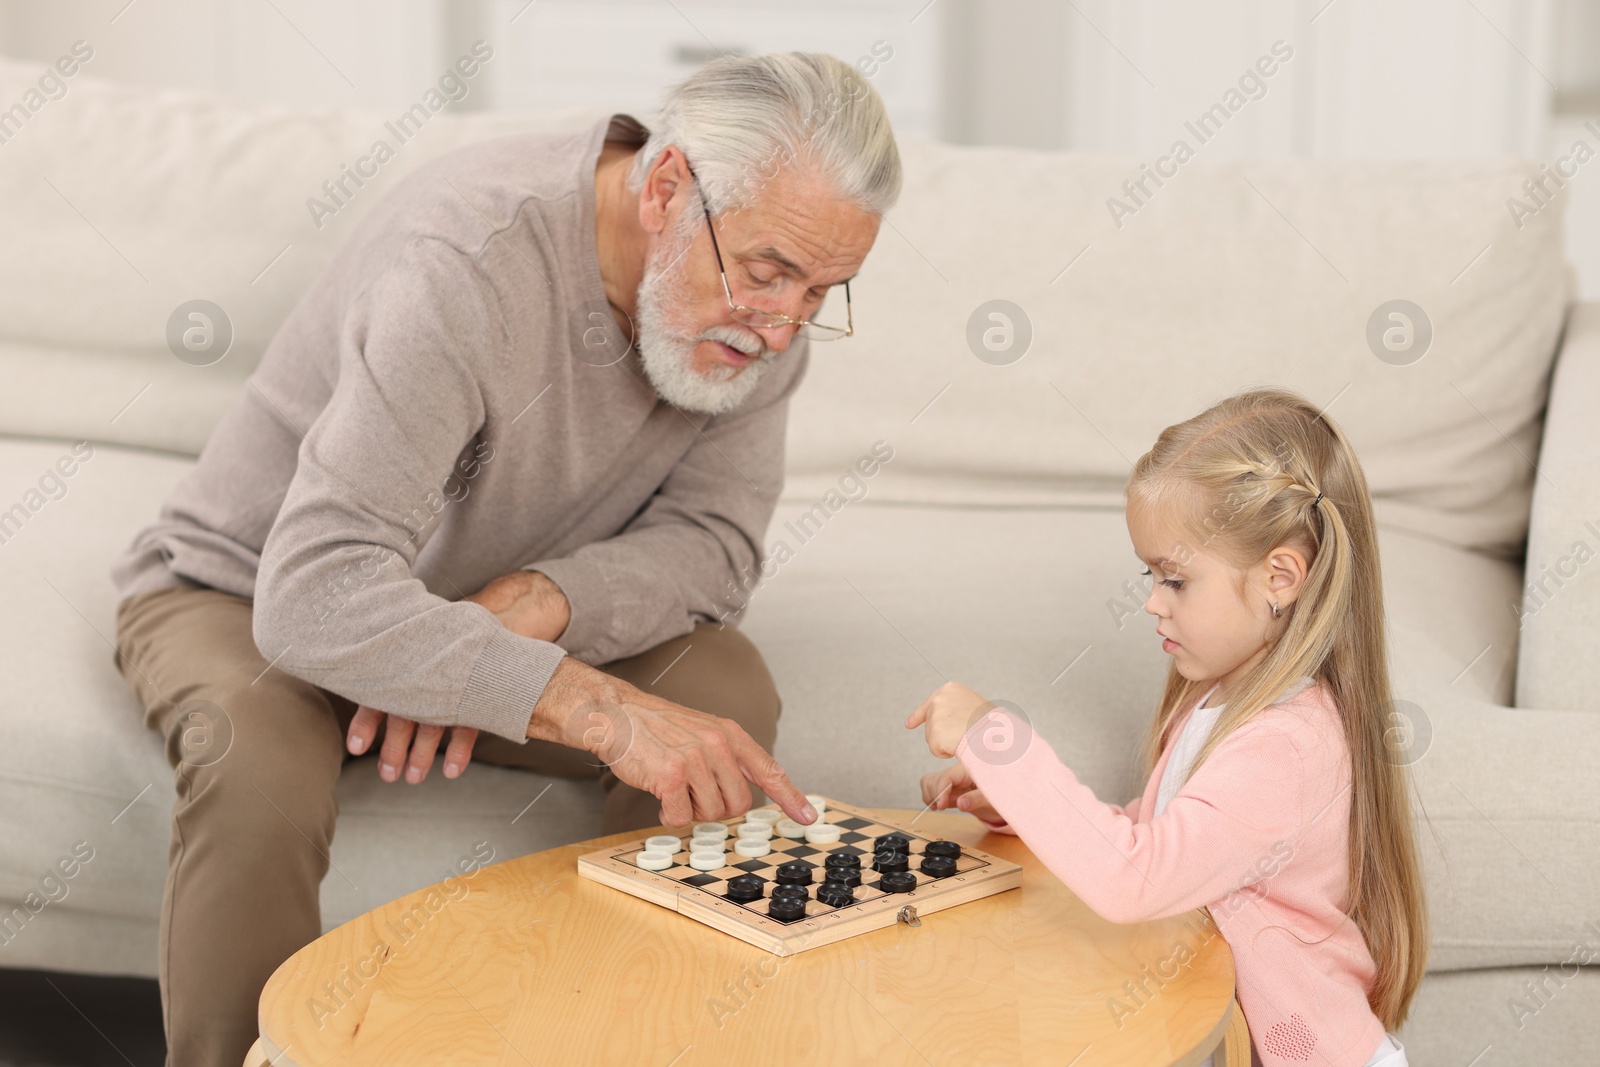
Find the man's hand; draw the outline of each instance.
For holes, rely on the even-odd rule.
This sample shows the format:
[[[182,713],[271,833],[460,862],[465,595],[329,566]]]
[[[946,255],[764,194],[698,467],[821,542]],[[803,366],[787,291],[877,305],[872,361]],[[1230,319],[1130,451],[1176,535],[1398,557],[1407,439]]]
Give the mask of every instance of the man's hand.
[[[531,571],[519,571],[494,579],[481,590],[463,599],[483,605],[496,615],[503,626],[525,636],[554,642],[565,630],[570,620],[570,606],[558,586],[544,574]],[[397,781],[403,767],[408,783],[420,783],[430,770],[445,728],[390,715],[379,759],[379,775],[385,781]],[[370,747],[387,713],[362,705],[351,723],[347,736],[347,748],[357,756]],[[446,750],[444,772],[447,778],[456,778],[465,770],[478,735],[477,728],[455,727]]]
[[[407,782],[414,784],[421,782],[430,770],[445,730],[443,726],[419,723],[400,716],[388,716],[383,712],[363,705],[359,707],[348,734],[348,746],[353,754],[364,751],[386,716],[388,723],[379,757],[379,774],[383,781],[396,781],[403,766]],[[475,727],[454,727],[445,754],[444,776],[454,779],[463,772],[468,763],[479,732]]]
[[[536,705],[529,726],[529,736],[554,741],[592,753],[611,768],[623,783],[650,792],[661,800],[660,818],[664,826],[683,826],[696,821],[717,821],[748,811],[753,800],[746,781],[755,783],[780,805],[786,815],[805,825],[819,817],[777,762],[735,722],[677,705],[569,658],[560,662]]]

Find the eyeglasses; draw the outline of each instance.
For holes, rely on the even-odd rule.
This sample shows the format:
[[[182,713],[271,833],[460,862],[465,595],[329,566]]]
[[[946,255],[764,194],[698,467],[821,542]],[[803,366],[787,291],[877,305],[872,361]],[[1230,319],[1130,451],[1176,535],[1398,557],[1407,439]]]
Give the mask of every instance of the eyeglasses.
[[[843,328],[816,323],[808,319],[797,319],[736,303],[733,299],[709,210],[702,194],[702,208],[711,238],[731,316],[735,322],[758,329],[798,326],[800,335],[815,341],[832,341],[854,335],[849,282],[843,282],[845,296],[847,325]],[[699,184],[699,178],[684,160],[691,176]]]

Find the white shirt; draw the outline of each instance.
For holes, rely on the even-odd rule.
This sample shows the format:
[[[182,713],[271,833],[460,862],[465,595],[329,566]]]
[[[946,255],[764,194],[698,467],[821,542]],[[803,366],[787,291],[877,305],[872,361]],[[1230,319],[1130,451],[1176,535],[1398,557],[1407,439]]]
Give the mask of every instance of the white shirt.
[[[1158,787],[1154,814],[1159,816],[1187,779],[1195,757],[1206,740],[1225,705],[1204,706],[1217,690],[1214,685],[1200,701],[1200,706],[1195,709],[1175,742]]]

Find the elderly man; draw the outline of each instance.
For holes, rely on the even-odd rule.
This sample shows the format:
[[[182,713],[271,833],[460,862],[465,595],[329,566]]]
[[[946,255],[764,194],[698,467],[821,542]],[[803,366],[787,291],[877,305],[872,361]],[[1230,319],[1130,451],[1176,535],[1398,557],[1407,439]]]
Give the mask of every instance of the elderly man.
[[[559,775],[599,775],[606,831],[734,816],[765,791],[794,818],[815,816],[770,754],[780,702],[758,650],[734,628],[713,623],[731,610],[736,576],[754,566],[781,484],[787,401],[804,374],[808,340],[849,333],[848,288],[900,186],[900,163],[880,98],[850,66],[828,56],[789,54],[714,62],[670,93],[653,132],[619,114],[574,137],[524,136],[468,147],[419,169],[374,209],[283,325],[193,470],[113,569],[120,593],[117,660],[175,766],[177,795],[160,932],[160,974],[171,1064],[237,1067],[255,1036],[256,998],[273,968],[320,933],[319,890],[337,817],[335,787],[346,754],[369,750],[385,717],[379,775],[421,781],[447,732],[446,777],[477,759]],[[834,287],[845,288],[821,322],[810,321]]]

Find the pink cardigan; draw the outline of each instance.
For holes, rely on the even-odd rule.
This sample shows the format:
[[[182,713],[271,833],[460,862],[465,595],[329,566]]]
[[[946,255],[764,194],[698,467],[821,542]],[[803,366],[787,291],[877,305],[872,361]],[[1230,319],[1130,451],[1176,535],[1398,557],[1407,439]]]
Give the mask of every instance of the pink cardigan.
[[[1263,1067],[1363,1067],[1386,1033],[1366,1001],[1377,970],[1359,929],[1343,912],[1346,903],[1350,772],[1339,712],[1321,682],[1265,710],[1224,739],[1157,816],[1151,818],[1162,774],[1194,704],[1179,717],[1142,795],[1125,808],[1100,801],[1025,723],[1009,722],[1010,737],[1025,739],[1022,755],[986,753],[985,738],[1007,736],[997,724],[1012,713],[999,707],[969,729],[955,752],[1005,823],[990,828],[1019,835],[1037,857],[1096,913],[1113,922],[1133,923],[1165,918],[1205,905],[1234,953],[1239,1001]]]

